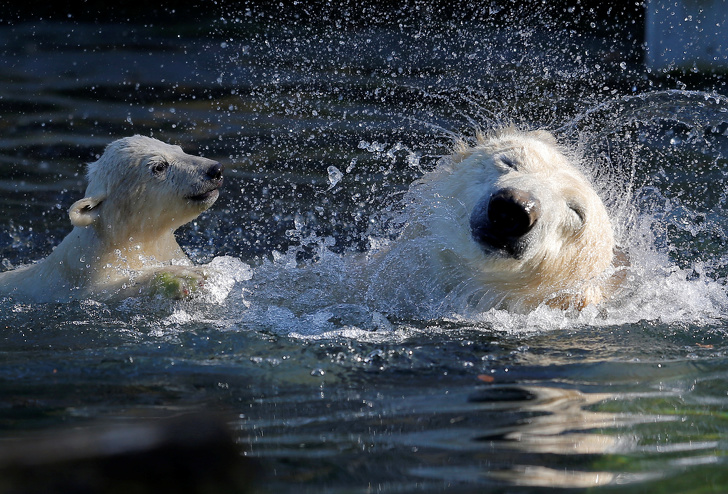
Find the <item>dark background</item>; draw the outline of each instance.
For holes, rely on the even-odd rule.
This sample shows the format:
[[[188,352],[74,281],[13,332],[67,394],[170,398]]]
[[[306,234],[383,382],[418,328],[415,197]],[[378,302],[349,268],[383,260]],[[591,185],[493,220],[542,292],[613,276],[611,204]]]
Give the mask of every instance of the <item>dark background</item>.
[[[138,0],[115,2],[92,0],[59,3],[10,0],[3,3],[0,22],[9,23],[43,19],[62,20],[72,19],[83,22],[142,22],[169,23],[192,22],[216,17],[226,11],[249,8],[256,12],[276,13],[282,21],[307,22],[329,22],[343,19],[350,25],[366,25],[374,23],[395,24],[405,19],[415,19],[420,15],[432,20],[447,20],[457,17],[468,19],[508,17],[509,10],[535,10],[555,21],[564,22],[586,32],[618,31],[624,34],[624,29],[636,35],[643,32],[645,2],[630,0],[603,1],[593,0],[508,1],[508,0],[457,2],[450,0],[396,0],[306,1],[288,0],[236,2],[212,1],[147,2]],[[386,15],[366,15],[372,12],[388,13]]]

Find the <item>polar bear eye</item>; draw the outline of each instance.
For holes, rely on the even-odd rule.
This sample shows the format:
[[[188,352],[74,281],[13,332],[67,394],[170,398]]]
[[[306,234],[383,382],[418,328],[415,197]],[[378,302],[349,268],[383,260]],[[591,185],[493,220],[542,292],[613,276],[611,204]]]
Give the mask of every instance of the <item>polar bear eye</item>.
[[[503,155],[501,155],[497,157],[498,162],[504,166],[510,169],[516,170],[517,166],[514,160],[513,161],[510,157]]]
[[[165,159],[160,161],[157,161],[150,163],[152,175],[158,176],[165,172],[169,168],[169,164]]]

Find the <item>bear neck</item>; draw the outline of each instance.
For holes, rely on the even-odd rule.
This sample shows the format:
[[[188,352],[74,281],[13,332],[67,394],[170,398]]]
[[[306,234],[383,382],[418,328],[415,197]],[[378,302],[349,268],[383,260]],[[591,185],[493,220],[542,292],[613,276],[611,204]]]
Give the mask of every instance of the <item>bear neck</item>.
[[[121,278],[128,277],[129,273],[150,267],[177,262],[187,264],[189,260],[177,243],[172,231],[168,231],[136,238],[127,236],[123,242],[119,237],[101,237],[93,227],[75,227],[72,231],[42,264],[48,270],[60,269],[66,279],[76,288],[81,289],[90,284],[114,282]]]
[[[153,229],[149,231],[138,230],[134,232],[118,232],[114,235],[99,235],[91,229],[87,230],[91,230],[90,234],[98,238],[98,248],[97,257],[102,260],[104,265],[110,264],[116,269],[133,270],[137,271],[148,267],[163,264],[168,264],[174,261],[186,261],[187,257],[181,249],[174,236],[172,229]]]

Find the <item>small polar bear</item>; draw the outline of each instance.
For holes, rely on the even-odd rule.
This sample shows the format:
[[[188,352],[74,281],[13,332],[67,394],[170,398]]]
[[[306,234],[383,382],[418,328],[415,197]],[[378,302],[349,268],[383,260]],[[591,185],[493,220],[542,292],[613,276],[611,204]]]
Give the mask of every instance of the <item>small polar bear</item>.
[[[194,219],[217,200],[223,180],[223,166],[216,161],[184,153],[181,148],[149,137],[137,135],[113,141],[97,161],[88,165],[86,196],[72,205],[68,214],[75,229],[42,261],[0,274],[0,295],[11,296],[16,300],[41,302],[62,301],[89,297],[103,299],[158,293],[174,298],[184,298],[201,285],[207,275],[203,268],[194,266],[179,246],[173,233],[180,226]]]
[[[582,309],[587,305],[599,303],[612,295],[619,281],[621,267],[626,265],[626,259],[616,248],[612,224],[605,206],[589,180],[577,167],[571,153],[560,147],[553,136],[545,131],[526,132],[505,128],[478,137],[474,147],[460,143],[454,153],[413,185],[407,195],[406,223],[402,235],[385,252],[372,258],[378,266],[377,277],[397,292],[412,300],[412,286],[430,286],[423,295],[433,305],[439,297],[464,303],[480,312],[502,307],[516,312],[527,312],[543,304],[553,307]],[[403,264],[412,269],[400,277]],[[407,283],[406,277],[417,277],[417,282]],[[435,296],[432,287],[437,287],[441,293]]]

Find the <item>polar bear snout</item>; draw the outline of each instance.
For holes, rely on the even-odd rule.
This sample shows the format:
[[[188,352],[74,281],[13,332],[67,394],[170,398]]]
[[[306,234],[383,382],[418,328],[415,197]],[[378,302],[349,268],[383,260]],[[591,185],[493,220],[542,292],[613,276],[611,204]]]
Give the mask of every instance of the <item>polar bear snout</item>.
[[[541,216],[541,202],[529,192],[512,188],[504,188],[481,200],[472,211],[470,219],[470,226],[473,239],[483,247],[507,251],[511,255],[518,257],[525,245],[523,237],[531,230]]]
[[[222,187],[224,166],[220,162],[213,161],[210,165],[200,171],[203,180],[197,184],[192,194],[187,196],[187,199],[194,203],[201,203],[209,207],[217,198],[219,194],[218,188]]]

